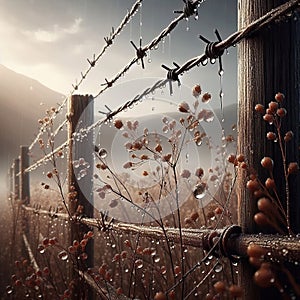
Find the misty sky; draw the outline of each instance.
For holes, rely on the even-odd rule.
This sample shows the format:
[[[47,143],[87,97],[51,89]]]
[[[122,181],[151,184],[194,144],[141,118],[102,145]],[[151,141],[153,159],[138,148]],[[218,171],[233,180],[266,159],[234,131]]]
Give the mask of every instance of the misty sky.
[[[40,0],[0,0],[0,34],[1,38],[0,47],[0,63],[13,70],[38,80],[47,86],[66,95],[71,90],[72,86],[81,76],[81,71],[85,71],[88,66],[87,58],[92,59],[93,53],[98,54],[104,45],[104,37],[109,35],[112,26],[116,28],[122,19],[136,1],[130,0],[56,0],[52,1]],[[215,28],[219,29],[221,36],[226,37],[236,30],[236,0],[207,0],[199,7],[199,21],[190,18],[189,22],[183,21],[165,41],[155,53],[151,54],[152,63],[146,65],[146,70],[142,71],[138,65],[126,75],[126,79],[154,76],[162,78],[167,74],[161,67],[161,63],[169,65],[174,61],[180,64],[193,57],[203,53],[204,45],[197,35],[201,34],[212,40],[216,40],[213,32]],[[128,40],[132,40],[137,44],[141,33],[145,45],[161,32],[176,16],[172,11],[182,9],[183,1],[179,0],[145,0],[141,9],[135,16],[94,70],[80,91],[83,93],[96,94],[105,78],[111,78],[135,56],[135,52]],[[196,68],[183,82],[192,85],[194,81],[205,83],[211,89],[218,87],[217,66],[204,68]],[[236,54],[235,49],[231,49],[229,54],[224,59],[224,64],[226,75],[224,84],[228,83],[227,89],[228,101],[235,101]]]

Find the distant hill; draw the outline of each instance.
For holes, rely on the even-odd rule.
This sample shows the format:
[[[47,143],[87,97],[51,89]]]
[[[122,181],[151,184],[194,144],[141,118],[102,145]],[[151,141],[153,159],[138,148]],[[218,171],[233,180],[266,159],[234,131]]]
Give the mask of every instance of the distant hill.
[[[48,88],[37,81],[15,72],[0,64],[0,138],[1,142],[0,153],[0,164],[2,173],[6,173],[7,168],[13,159],[18,156],[20,144],[29,145],[34,138],[34,134],[38,132],[38,125],[37,120],[44,115],[46,109],[59,103],[61,103],[63,95],[60,94]]]

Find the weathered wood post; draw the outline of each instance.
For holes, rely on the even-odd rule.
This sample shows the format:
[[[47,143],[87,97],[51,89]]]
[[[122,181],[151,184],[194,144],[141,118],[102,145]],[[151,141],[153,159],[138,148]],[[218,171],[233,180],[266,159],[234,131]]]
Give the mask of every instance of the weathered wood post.
[[[68,159],[68,175],[69,203],[69,208],[71,215],[93,217],[93,170],[94,158],[93,153],[94,149],[93,138],[93,132],[90,132],[83,136],[74,137],[74,134],[78,133],[79,127],[84,129],[93,123],[94,119],[93,98],[90,96],[74,95],[69,98],[68,109],[68,116],[69,120],[68,131],[69,148]],[[70,230],[70,242],[76,240],[80,241],[89,229],[86,225],[78,224],[72,222]],[[87,245],[85,251],[89,257],[86,261],[86,267],[93,267],[93,251],[94,245],[93,240],[90,240]],[[92,290],[89,289],[89,299],[92,299]],[[75,160],[79,164],[78,168],[74,168]],[[73,299],[77,299],[75,294]],[[74,291],[78,293],[81,291]]]
[[[25,172],[25,168],[29,167],[29,151],[28,146],[20,146],[20,161],[19,159],[20,164],[19,181],[19,198],[24,205],[29,205],[30,201],[30,190],[29,173]],[[29,227],[29,223],[26,214],[26,213],[23,209],[21,216],[21,231],[22,233],[21,238],[23,241],[23,234],[29,238],[29,231],[30,233]],[[28,254],[26,246],[23,242],[22,245],[22,253],[25,258]]]
[[[299,143],[299,106],[300,62],[299,47],[300,37],[299,22],[291,18],[286,22],[273,23],[266,29],[257,33],[240,43],[238,47],[238,101],[239,105],[238,138],[238,152],[243,154],[247,157],[249,164],[257,170],[260,177],[264,179],[266,175],[259,163],[264,156],[271,156],[275,163],[274,169],[276,185],[279,191],[285,191],[282,173],[281,156],[277,145],[266,140],[266,133],[271,129],[253,109],[258,102],[264,105],[274,98],[275,93],[280,92],[284,93],[287,99],[284,104],[288,112],[288,116],[284,121],[287,125],[281,129],[286,130],[294,130],[295,138],[290,147],[287,161],[298,161],[299,157],[298,147]],[[259,231],[252,218],[257,211],[256,202],[246,190],[246,172],[240,170],[238,191],[239,207],[239,221],[244,233],[254,233]],[[275,7],[289,1],[283,0],[238,0],[238,29],[244,28],[251,22],[257,19]],[[240,272],[241,283],[245,292],[244,299],[260,299],[263,295],[254,284],[252,278],[254,271],[246,261],[242,266]],[[299,196],[299,175],[291,184],[291,219],[292,229],[299,232],[300,220],[300,205],[298,200]],[[283,198],[284,192],[279,195]]]
[[[20,159],[18,158],[14,160],[12,177],[13,183],[14,186],[12,191],[14,196],[14,200],[16,200],[20,199],[20,178],[19,174],[20,170]]]
[[[29,177],[29,173],[25,172],[25,168],[29,167],[29,156],[28,152],[29,152],[28,146],[21,146],[20,149],[20,176],[20,193],[19,191],[20,199],[26,206],[30,203],[30,190]]]
[[[12,164],[13,165],[9,168],[8,172],[7,183],[9,187],[8,192],[8,196],[11,202],[14,198],[14,191],[15,193],[14,186],[14,165]]]

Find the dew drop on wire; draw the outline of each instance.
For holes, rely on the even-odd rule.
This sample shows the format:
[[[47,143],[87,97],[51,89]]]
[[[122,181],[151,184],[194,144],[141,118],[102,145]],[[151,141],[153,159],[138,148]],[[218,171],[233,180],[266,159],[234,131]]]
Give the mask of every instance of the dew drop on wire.
[[[107,157],[107,150],[103,148],[101,148],[98,153],[100,157],[101,159],[102,157],[102,159]]]
[[[222,264],[218,263],[214,268],[214,270],[216,273],[220,273],[223,269],[223,268]]]

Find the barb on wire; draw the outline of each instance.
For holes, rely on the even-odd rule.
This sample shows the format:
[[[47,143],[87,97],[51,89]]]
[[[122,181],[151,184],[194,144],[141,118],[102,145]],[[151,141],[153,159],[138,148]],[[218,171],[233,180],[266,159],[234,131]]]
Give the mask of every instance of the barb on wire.
[[[141,60],[142,67],[143,69],[145,68],[144,63],[144,57],[147,56],[146,51],[148,50],[143,49],[142,46],[142,39],[140,36],[139,47],[139,48],[135,45],[133,41],[130,41],[130,42],[135,49],[136,51],[137,59],[140,60]]]
[[[113,44],[112,35],[113,37],[114,31],[114,27],[112,27],[112,30],[109,37],[104,37],[104,39],[107,44],[107,46],[109,46]]]
[[[185,19],[186,18],[190,18],[189,17],[195,14],[195,18],[197,21],[198,17],[198,8],[200,4],[199,1],[187,0],[183,0],[183,1],[185,4],[183,8],[183,10],[179,11],[177,10],[173,12],[175,13],[179,13],[184,14]]]
[[[176,72],[180,67],[177,63],[173,62],[175,68],[172,69],[164,65],[162,65],[162,69],[163,68],[168,71],[167,74],[167,78],[169,81],[169,87],[170,95],[173,95],[172,81],[176,81],[178,82],[178,86],[180,86],[181,83],[180,82],[178,74]]]
[[[100,85],[103,86],[112,87],[113,83],[113,82],[107,80],[109,79],[105,78],[105,80],[106,82]]]

